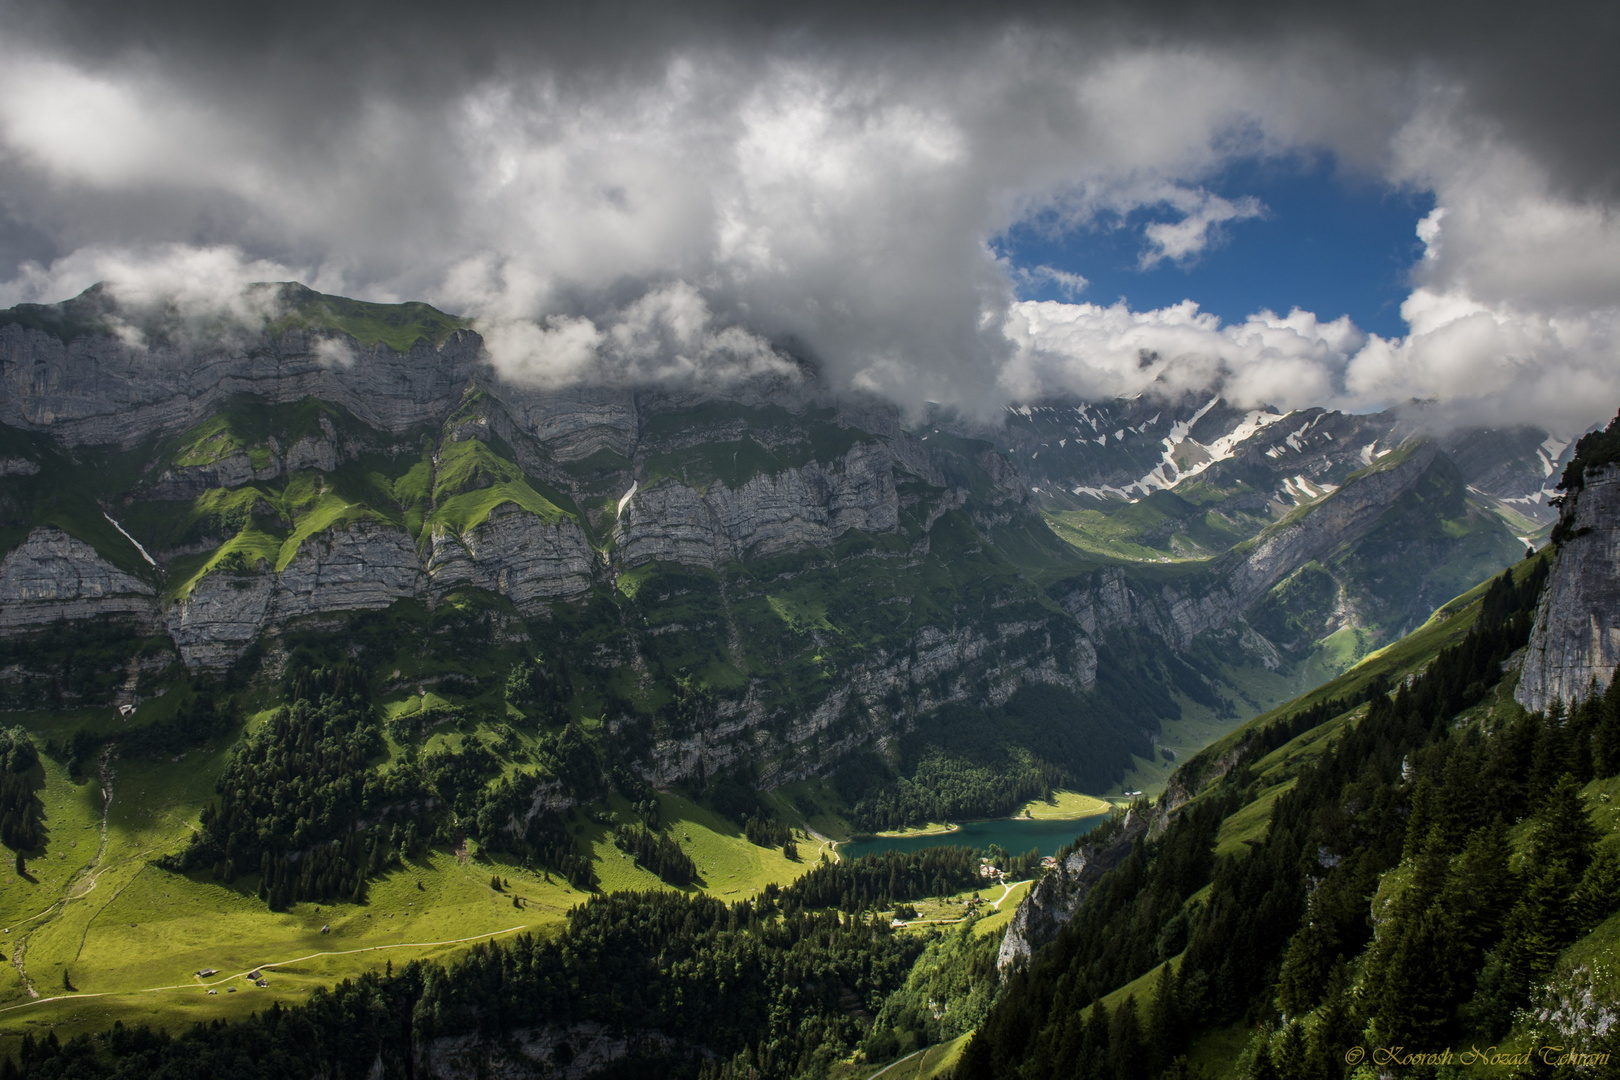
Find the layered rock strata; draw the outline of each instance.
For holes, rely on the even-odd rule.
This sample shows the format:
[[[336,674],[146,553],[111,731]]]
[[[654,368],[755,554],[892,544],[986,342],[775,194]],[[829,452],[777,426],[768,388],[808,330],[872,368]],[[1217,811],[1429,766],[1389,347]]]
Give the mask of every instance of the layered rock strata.
[[[850,530],[877,533],[893,532],[899,524],[899,502],[895,480],[897,462],[882,444],[859,443],[840,459],[827,465],[814,460],[803,466],[753,477],[734,490],[719,480],[703,493],[668,477],[636,490],[621,507],[615,533],[618,562],[626,569],[655,560],[714,568],[732,559],[775,554],[804,545],[825,547]]]
[[[469,331],[456,331],[438,347],[421,340],[403,354],[384,345],[364,346],[353,340],[292,329],[282,334],[242,334],[202,343],[138,345],[111,335],[85,335],[66,341],[37,329],[0,324],[0,422],[30,430],[49,429],[64,445],[103,444],[132,445],[155,432],[177,432],[204,420],[235,394],[251,394],[271,403],[293,402],[312,396],[337,403],[374,427],[396,432],[440,419],[457,403],[470,377],[487,371],[480,338]],[[338,339],[354,358],[347,365],[333,363],[322,343]]]
[[[22,544],[8,553],[0,564],[0,631],[20,631],[48,625],[64,620],[93,620],[109,618],[131,618],[145,622],[153,621],[158,611],[155,588],[110,564],[89,545],[50,525],[33,529]]]

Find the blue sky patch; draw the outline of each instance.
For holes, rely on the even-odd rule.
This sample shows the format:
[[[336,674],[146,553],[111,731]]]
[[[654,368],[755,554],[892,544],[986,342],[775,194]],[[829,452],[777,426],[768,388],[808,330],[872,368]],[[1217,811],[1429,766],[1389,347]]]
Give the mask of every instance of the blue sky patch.
[[[1330,320],[1347,313],[1360,328],[1388,336],[1402,336],[1407,330],[1398,308],[1409,291],[1409,273],[1423,253],[1415,225],[1435,207],[1432,192],[1396,190],[1380,182],[1344,174],[1331,159],[1306,162],[1296,158],[1241,160],[1202,184],[1205,190],[1235,202],[1252,195],[1265,205],[1265,214],[1217,224],[1215,238],[1198,256],[1180,264],[1166,258],[1144,270],[1141,256],[1152,249],[1143,231],[1151,223],[1177,221],[1180,215],[1164,205],[1104,217],[1086,227],[1055,235],[1049,218],[1015,226],[992,244],[998,254],[1023,271],[1042,266],[1084,277],[1090,284],[1077,294],[1049,278],[1032,278],[1019,285],[1020,299],[1083,301],[1109,305],[1123,296],[1133,310],[1149,310],[1192,299],[1230,324],[1266,307],[1281,314],[1297,306]]]

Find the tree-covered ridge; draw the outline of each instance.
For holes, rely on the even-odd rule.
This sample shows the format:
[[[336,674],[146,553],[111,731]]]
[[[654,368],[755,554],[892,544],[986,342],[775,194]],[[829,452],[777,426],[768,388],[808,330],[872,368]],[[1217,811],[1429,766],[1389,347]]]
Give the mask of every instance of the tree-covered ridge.
[[[367,764],[383,746],[364,679],[350,665],[301,671],[290,679],[290,702],[242,742],[218,782],[219,801],[202,812],[201,829],[176,863],[182,869],[212,867],[217,877],[228,882],[257,870],[260,896],[277,910],[299,900],[362,899],[366,877],[397,858],[398,825],[391,836],[381,825],[358,829],[361,812],[385,813],[389,793]]]
[[[1620,414],[1601,431],[1591,432],[1581,437],[1576,444],[1576,453],[1565,469],[1557,486],[1560,491],[1574,491],[1584,487],[1586,470],[1620,462]]]
[[[969,919],[930,941],[914,964],[903,986],[893,992],[880,1010],[862,1047],[869,1062],[879,1062],[909,1054],[919,1047],[947,1042],[967,1033],[982,1022],[1000,986],[995,966],[1002,935],[983,932]]]
[[[268,1010],[240,1023],[200,1025],[176,1039],[147,1029],[117,1028],[100,1037],[25,1039],[20,1064],[0,1061],[0,1075],[41,1080],[112,1077],[160,1080],[324,1076],[332,1080],[360,1080],[381,1063],[384,1076],[422,1075],[419,1056],[434,1038],[474,1035],[498,1044],[504,1035],[527,1027],[562,1029],[587,1022],[650,1035],[616,1075],[654,1077],[792,1077],[818,1074],[854,1049],[889,994],[905,980],[924,940],[892,933],[885,923],[830,914],[762,912],[753,905],[673,893],[625,893],[593,899],[570,913],[566,928],[554,937],[525,935],[503,945],[480,945],[447,967],[420,962],[391,975],[372,974],[314,994],[305,1007]]]
[[[604,792],[607,780],[596,744],[574,724],[540,735],[532,767],[490,783],[503,769],[502,761],[479,739],[406,757],[382,767],[383,734],[366,680],[352,663],[312,666],[298,662],[284,689],[288,703],[243,740],[218,782],[219,801],[204,810],[200,829],[187,849],[164,864],[182,870],[207,869],[225,883],[257,876],[259,896],[276,910],[301,900],[364,899],[366,879],[419,849],[424,841],[448,842],[468,830],[488,848],[531,858],[583,888],[594,887],[594,873],[555,814],[534,812],[535,792],[553,781],[586,800]],[[398,729],[402,737],[421,733]]]
[[[1274,800],[1266,830],[1230,856],[1213,853],[1223,822],[1261,793],[1254,765],[1296,725],[1289,723],[1245,750],[1233,771],[1184,810],[1161,836],[1097,883],[1056,943],[1015,976],[962,1059],[962,1077],[1147,1077],[1168,1069],[1196,1031],[1241,1020],[1277,1034],[1256,1043],[1257,1075],[1340,1076],[1346,1051],[1366,1033],[1415,1046],[1464,1036],[1498,1039],[1538,986],[1560,949],[1615,908],[1613,858],[1596,852],[1575,785],[1620,771],[1620,691],[1585,702],[1571,715],[1522,715],[1496,700],[1504,719],[1492,724],[1453,722],[1492,692],[1505,659],[1526,639],[1540,574],[1493,581],[1469,634],[1392,694],[1375,683],[1327,747],[1284,782],[1269,778]],[[1130,999],[1111,1014],[1100,997],[1161,967],[1148,1016]],[[1516,854],[1507,836],[1521,818],[1531,821]],[[1369,909],[1399,885],[1395,898],[1369,921]]]
[[[767,886],[764,896],[767,903],[780,901],[788,910],[833,908],[850,913],[889,908],[899,901],[949,895],[980,885],[980,855],[968,847],[940,846],[909,852],[890,851],[819,864],[788,887]]]

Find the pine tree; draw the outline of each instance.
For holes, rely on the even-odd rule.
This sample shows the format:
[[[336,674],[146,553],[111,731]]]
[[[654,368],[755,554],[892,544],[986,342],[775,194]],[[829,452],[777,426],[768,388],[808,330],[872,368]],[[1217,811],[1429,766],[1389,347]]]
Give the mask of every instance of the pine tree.
[[[1379,932],[1367,965],[1367,984],[1372,1036],[1385,1045],[1429,1045],[1443,1033],[1451,1014],[1450,990],[1436,976],[1446,962],[1445,918],[1439,902],[1449,870],[1444,833],[1438,824],[1431,827],[1413,866],[1411,881],[1392,904]]]
[[[1171,965],[1167,962],[1160,967],[1149,1016],[1147,1043],[1146,1048],[1150,1075],[1156,1075],[1166,1067],[1170,1061],[1184,1050],[1183,1036],[1184,1027],[1179,998],[1180,992],[1179,980]]]
[[[1114,1016],[1109,1035],[1109,1047],[1108,1058],[1115,1080],[1148,1080],[1148,1064],[1143,1041],[1138,1006],[1134,995],[1128,995]]]
[[[1613,679],[1603,696],[1601,715],[1593,735],[1592,742],[1594,773],[1600,777],[1608,777],[1620,773],[1620,679]]]
[[[1110,1040],[1112,1021],[1106,1005],[1099,999],[1093,1003],[1087,1013],[1082,1044],[1081,1058],[1085,1080],[1111,1080],[1113,1075],[1111,1063]]]
[[[1533,799],[1540,793],[1550,790],[1570,767],[1570,748],[1565,709],[1561,700],[1554,698],[1538,731],[1531,759],[1529,782]]]
[[[1551,786],[1535,813],[1525,844],[1525,861],[1534,875],[1556,862],[1564,862],[1571,878],[1578,879],[1584,873],[1589,862],[1598,836],[1583,802],[1578,785],[1570,774],[1566,773]]]
[[[1577,931],[1582,934],[1589,932],[1620,907],[1620,857],[1611,849],[1606,847],[1599,850],[1587,868],[1575,893],[1575,903],[1577,915]]]
[[[1574,892],[1577,883],[1566,862],[1557,860],[1531,880],[1521,901],[1509,915],[1503,946],[1506,964],[1523,975],[1528,987],[1546,976],[1551,970],[1559,952],[1577,937],[1579,918]]]
[[[1303,1025],[1296,1018],[1285,1024],[1272,1053],[1272,1060],[1280,1076],[1287,1078],[1301,1077],[1305,1075],[1308,1065],[1308,1047]]]
[[[1361,1033],[1350,1005],[1350,979],[1344,963],[1340,961],[1330,972],[1324,1002],[1310,1033],[1307,1057],[1306,1074],[1315,1080],[1337,1080],[1342,1075],[1346,1052],[1357,1043]]]
[[[1270,1043],[1270,1032],[1258,1032],[1255,1037],[1258,1043],[1248,1075],[1248,1080],[1285,1080],[1273,1061]]]

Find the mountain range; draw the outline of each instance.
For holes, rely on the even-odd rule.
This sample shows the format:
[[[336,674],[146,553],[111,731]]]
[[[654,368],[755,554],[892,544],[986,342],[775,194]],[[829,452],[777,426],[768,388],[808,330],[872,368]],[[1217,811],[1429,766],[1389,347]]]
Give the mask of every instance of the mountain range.
[[[175,1020],[145,972],[194,963],[197,992],[239,951],[268,1000],[290,1002],[358,970],[341,1008],[398,997],[382,1043],[320,1044],[327,1075],[463,1075],[548,1060],[536,1075],[611,1075],[614,1067],[796,1076],[956,1037],[970,1076],[1080,1048],[1083,1029],[1049,1025],[1047,979],[1085,970],[1090,1001],[1189,962],[1218,982],[1234,924],[1203,902],[1219,861],[1263,842],[1264,822],[1335,737],[1394,700],[1368,769],[1404,769],[1396,746],[1427,747],[1400,693],[1446,656],[1445,707],[1552,714],[1612,678],[1620,603],[1607,558],[1620,435],[1426,427],[1421,404],[1369,415],[1234,406],[1216,392],[1020,404],[987,418],[830,392],[808,362],[718,386],[551,386],[494,366],[473,326],[422,304],[382,306],[270,283],[211,316],[122,306],[111,289],[0,312],[0,830],[16,858],[0,907],[12,935],[0,1011],[54,1008],[65,1032]],[[972,857],[824,860],[851,834],[1010,814],[1061,789],[1153,797],[1116,816],[992,924],[1009,931],[921,941],[862,921],[905,901],[967,893],[981,880]],[[1266,936],[1245,922],[1257,967],[1185,1013],[1214,1032],[1267,993],[1298,912],[1278,907]],[[1386,836],[1347,891],[1345,927],[1362,918],[1365,889],[1404,864]],[[379,946],[430,959],[472,948],[447,974],[414,964],[395,980],[365,965]],[[634,1019],[615,965],[657,954],[646,1019]],[[1097,907],[1151,882],[1177,843],[1189,859],[1150,908]],[[1068,923],[1139,948],[1101,967]],[[702,981],[720,956],[756,972],[724,993]],[[1340,1000],[1316,956],[1302,1008]],[[250,1024],[232,1033],[269,1053],[285,1036]],[[307,970],[248,956],[356,957]],[[512,951],[473,943],[542,926]],[[21,1062],[67,1062],[24,1041]],[[1127,934],[1104,924],[1126,908],[1141,926]],[[690,1005],[694,993],[729,1003],[712,1016]],[[494,1031],[522,1031],[519,1051],[490,1042]],[[249,1016],[249,994],[217,1015]],[[1346,961],[1367,942],[1347,929]]]

